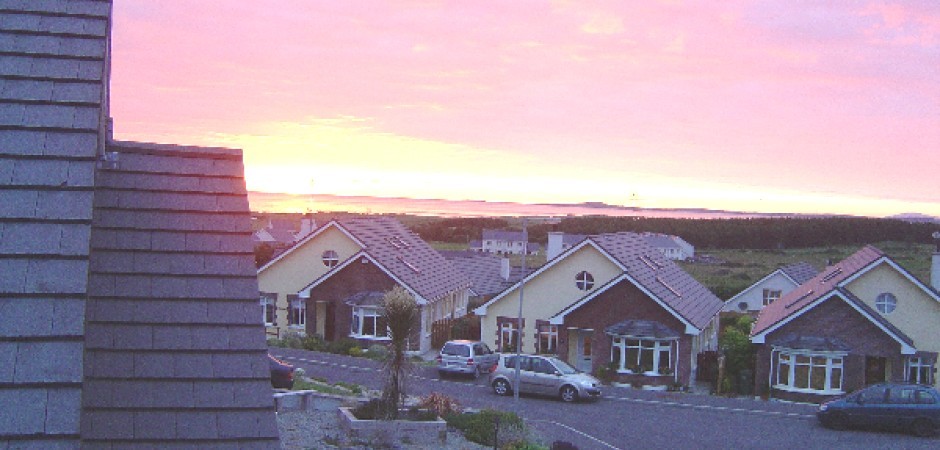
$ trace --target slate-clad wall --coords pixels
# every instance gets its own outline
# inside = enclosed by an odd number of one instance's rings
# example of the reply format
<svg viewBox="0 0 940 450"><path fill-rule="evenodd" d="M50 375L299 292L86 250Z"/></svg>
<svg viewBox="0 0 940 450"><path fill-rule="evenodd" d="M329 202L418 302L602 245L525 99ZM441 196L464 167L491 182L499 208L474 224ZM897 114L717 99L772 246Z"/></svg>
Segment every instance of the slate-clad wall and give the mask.
<svg viewBox="0 0 940 450"><path fill-rule="evenodd" d="M82 421L82 440L92 446L134 447L188 444L195 448L222 446L245 448L275 448L279 447L263 328L260 319L255 265L250 239L250 219L240 151L115 142L106 150L117 154L114 167L99 169L91 244L90 281L86 328L85 381Z"/></svg>
<svg viewBox="0 0 940 450"><path fill-rule="evenodd" d="M0 0L0 319L0 448L73 448L79 445L84 319L95 165L99 144L100 118L106 114L105 88L110 1L28 1Z"/></svg>

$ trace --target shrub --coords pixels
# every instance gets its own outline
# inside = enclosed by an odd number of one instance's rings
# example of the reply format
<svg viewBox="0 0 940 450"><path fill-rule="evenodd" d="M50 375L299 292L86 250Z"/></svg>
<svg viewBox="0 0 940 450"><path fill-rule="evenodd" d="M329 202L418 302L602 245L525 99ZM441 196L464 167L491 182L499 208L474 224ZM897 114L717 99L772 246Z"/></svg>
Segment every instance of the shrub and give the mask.
<svg viewBox="0 0 940 450"><path fill-rule="evenodd" d="M362 349L357 345L357 346L350 347L348 351L348 355L356 357L361 357L364 353Z"/></svg>
<svg viewBox="0 0 940 450"><path fill-rule="evenodd" d="M462 410L462 408L457 400L440 393L434 392L420 398L418 403L418 407L434 412L438 416L444 417L451 414L459 414Z"/></svg>
<svg viewBox="0 0 940 450"><path fill-rule="evenodd" d="M351 348L358 347L358 342L354 339L350 338L342 338L328 343L325 350L331 353L337 354L348 355Z"/></svg>
<svg viewBox="0 0 940 450"><path fill-rule="evenodd" d="M306 337L294 332L289 332L281 339L280 343L283 347L299 349L304 348L303 344Z"/></svg>
<svg viewBox="0 0 940 450"><path fill-rule="evenodd" d="M387 358L388 352L388 348L384 345L374 344L369 346L365 356L371 359L379 361L383 361Z"/></svg>
<svg viewBox="0 0 940 450"><path fill-rule="evenodd" d="M472 414L449 414L445 418L449 425L460 430L467 440L486 446L491 446L495 444L494 440L498 439L502 445L517 441L523 436L525 428L522 420L516 413L484 409L478 413ZM499 427L497 431L496 425L498 420Z"/></svg>
<svg viewBox="0 0 940 450"><path fill-rule="evenodd" d="M327 344L320 335L314 334L312 335L308 335L304 337L301 343L301 347L304 349L314 351L322 351L326 350Z"/></svg>
<svg viewBox="0 0 940 450"><path fill-rule="evenodd" d="M594 376L598 378L601 382L605 384L609 384L615 379L616 375L616 363L611 362L603 366L597 368L594 372Z"/></svg>

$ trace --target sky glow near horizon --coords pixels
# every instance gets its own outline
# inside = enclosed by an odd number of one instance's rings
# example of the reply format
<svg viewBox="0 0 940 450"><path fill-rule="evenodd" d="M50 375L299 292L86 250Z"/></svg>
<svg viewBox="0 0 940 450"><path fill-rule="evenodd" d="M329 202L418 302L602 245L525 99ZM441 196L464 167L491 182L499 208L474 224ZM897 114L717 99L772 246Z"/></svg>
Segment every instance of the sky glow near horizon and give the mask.
<svg viewBox="0 0 940 450"><path fill-rule="evenodd" d="M875 2L677 1L343 2L321 0L247 1L117 0L114 7L111 107L117 139L244 148L248 190L271 192L554 203L595 201L648 208L701 208L764 212L828 213L884 216L912 211L940 217L940 1Z"/></svg>

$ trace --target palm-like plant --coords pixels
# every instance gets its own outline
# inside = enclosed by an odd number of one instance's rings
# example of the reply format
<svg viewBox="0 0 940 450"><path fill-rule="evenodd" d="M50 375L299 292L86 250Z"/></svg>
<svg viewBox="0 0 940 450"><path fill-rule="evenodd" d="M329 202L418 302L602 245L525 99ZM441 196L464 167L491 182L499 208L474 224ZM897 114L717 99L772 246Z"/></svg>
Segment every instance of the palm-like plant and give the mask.
<svg viewBox="0 0 940 450"><path fill-rule="evenodd" d="M385 362L386 380L382 395L383 410L382 415L390 421L398 418L400 408L406 396L407 371L411 366L405 355L408 339L412 332L419 317L419 309L413 296L400 286L396 286L384 294L384 315L388 326L390 339L388 356Z"/></svg>

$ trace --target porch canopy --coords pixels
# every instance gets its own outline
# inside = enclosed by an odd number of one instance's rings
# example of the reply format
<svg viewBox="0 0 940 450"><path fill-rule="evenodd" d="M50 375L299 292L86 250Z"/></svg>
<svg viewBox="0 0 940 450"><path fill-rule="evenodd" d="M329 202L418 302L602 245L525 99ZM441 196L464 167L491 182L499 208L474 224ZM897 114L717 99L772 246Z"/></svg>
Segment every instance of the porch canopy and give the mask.
<svg viewBox="0 0 940 450"><path fill-rule="evenodd" d="M850 346L837 338L812 336L792 334L788 334L773 342L769 343L776 348L781 348L797 350L804 350L824 352L847 352L851 350Z"/></svg>
<svg viewBox="0 0 940 450"><path fill-rule="evenodd" d="M681 337L679 333L656 321L642 320L626 320L610 326L605 329L605 333L612 336L637 338L655 340L677 340Z"/></svg>
<svg viewBox="0 0 940 450"><path fill-rule="evenodd" d="M344 300L344 304L354 307L384 307L384 299L385 293L376 291L363 291L352 295Z"/></svg>

